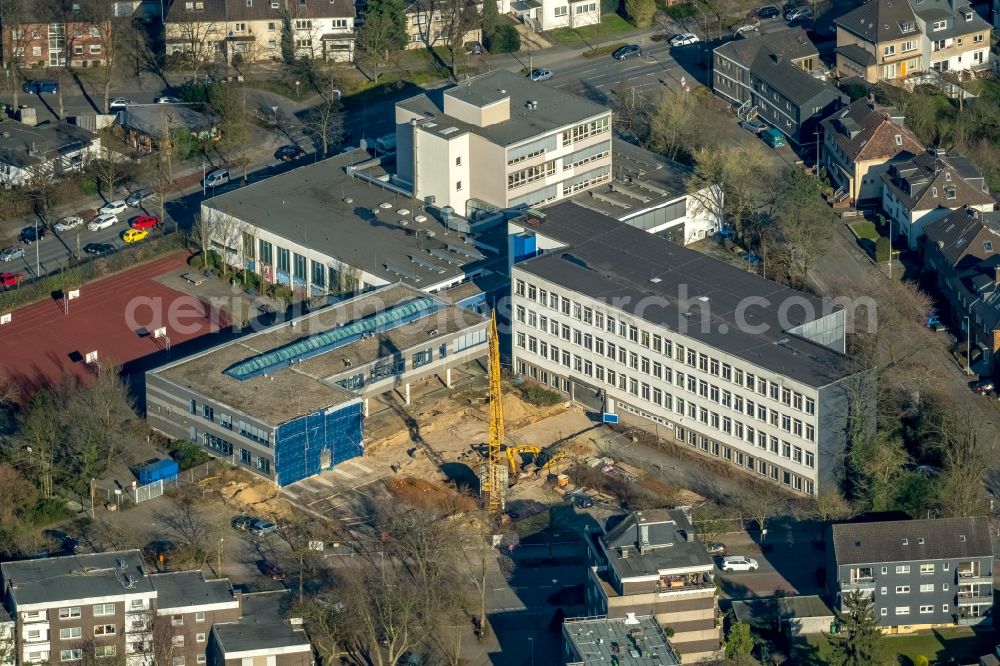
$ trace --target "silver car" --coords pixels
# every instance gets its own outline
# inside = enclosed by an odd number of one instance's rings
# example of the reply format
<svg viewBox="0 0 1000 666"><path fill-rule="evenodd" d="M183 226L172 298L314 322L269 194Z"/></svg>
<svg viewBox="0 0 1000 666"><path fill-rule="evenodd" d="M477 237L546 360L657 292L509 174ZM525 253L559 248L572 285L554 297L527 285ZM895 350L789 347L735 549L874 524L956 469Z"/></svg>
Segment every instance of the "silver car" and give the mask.
<svg viewBox="0 0 1000 666"><path fill-rule="evenodd" d="M69 231L83 225L83 219L77 216L69 216L63 218L57 223L54 226L54 231L61 232Z"/></svg>
<svg viewBox="0 0 1000 666"><path fill-rule="evenodd" d="M25 251L23 247L10 247L0 251L0 261L9 262L22 257L25 255Z"/></svg>
<svg viewBox="0 0 1000 666"><path fill-rule="evenodd" d="M548 69L536 69L531 72L528 78L532 80L537 82L549 80L553 77L553 72Z"/></svg>

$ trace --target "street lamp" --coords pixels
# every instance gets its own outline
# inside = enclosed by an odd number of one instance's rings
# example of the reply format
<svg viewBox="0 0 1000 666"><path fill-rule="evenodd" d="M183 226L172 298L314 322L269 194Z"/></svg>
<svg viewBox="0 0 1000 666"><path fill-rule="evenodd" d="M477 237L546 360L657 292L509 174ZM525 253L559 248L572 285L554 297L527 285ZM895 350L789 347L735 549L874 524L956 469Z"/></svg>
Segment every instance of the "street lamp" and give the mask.
<svg viewBox="0 0 1000 666"><path fill-rule="evenodd" d="M296 79L295 83L296 89L296 96L298 99L300 92L300 81Z"/></svg>
<svg viewBox="0 0 1000 666"><path fill-rule="evenodd" d="M279 107L280 106L275 105L271 107L273 112L274 124L276 127L277 125L277 114Z"/></svg>
<svg viewBox="0 0 1000 666"><path fill-rule="evenodd" d="M533 637L528 637L528 639L530 646L531 662L530 660L531 666L535 665L534 664L534 641Z"/></svg>
<svg viewBox="0 0 1000 666"><path fill-rule="evenodd" d="M964 317L966 324L967 350L966 359L966 374L971 376L971 334L972 334L969 314Z"/></svg>

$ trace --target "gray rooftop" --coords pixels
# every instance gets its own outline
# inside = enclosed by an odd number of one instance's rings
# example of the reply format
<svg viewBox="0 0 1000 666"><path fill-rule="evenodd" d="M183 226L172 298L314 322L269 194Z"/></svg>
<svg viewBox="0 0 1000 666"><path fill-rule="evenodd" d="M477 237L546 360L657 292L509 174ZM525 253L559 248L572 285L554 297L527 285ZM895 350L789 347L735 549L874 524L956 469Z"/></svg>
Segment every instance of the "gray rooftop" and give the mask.
<svg viewBox="0 0 1000 666"><path fill-rule="evenodd" d="M18 606L41 604L56 604L68 601L129 594L154 593L154 587L150 578L146 575L140 550L128 550L118 552L86 554L0 563L0 573L14 603Z"/></svg>
<svg viewBox="0 0 1000 666"><path fill-rule="evenodd" d="M517 264L517 268L586 295L623 308L653 324L687 336L753 364L816 388L836 382L855 373L849 357L787 331L839 308L716 259L619 222L596 212L566 201L516 221L529 229L564 243L568 246ZM782 303L808 304L815 314L807 315L804 307L789 307L783 322L779 314ZM741 330L741 325L764 326L766 330L755 332ZM746 307L748 303L762 303L761 307Z"/></svg>
<svg viewBox="0 0 1000 666"><path fill-rule="evenodd" d="M498 145L509 146L549 133L560 128L610 113L609 109L587 100L547 85L504 70L496 70L464 81L448 89L429 91L412 98L398 102L398 106L429 119L434 117L441 128L452 126L462 131L477 134ZM509 97L510 119L483 127L463 122L444 113L444 99L446 95L476 106L485 106ZM526 110L528 101L537 102L537 109Z"/></svg>
<svg viewBox="0 0 1000 666"><path fill-rule="evenodd" d="M432 296L399 282L296 318L294 327L284 322L152 371L158 375L218 402L243 411L272 425L278 425L299 416L352 400L357 395L336 385L331 377L380 359L406 353L418 344L425 348L437 338L486 321L482 316L451 304L443 298ZM348 344L282 369L241 381L222 372L237 363L324 331L330 330L406 302L423 297L433 298L442 304L443 309L400 326ZM263 401L260 396L266 392L269 398Z"/></svg>
<svg viewBox="0 0 1000 666"><path fill-rule="evenodd" d="M913 10L906 0L870 0L833 21L837 26L853 33L874 44L899 39L909 35L916 39L920 34Z"/></svg>
<svg viewBox="0 0 1000 666"><path fill-rule="evenodd" d="M130 105L120 112L118 121L121 125L157 139L168 137L173 128L181 128L196 132L202 132L209 131L218 124L218 119L184 105L166 104L157 104L138 104Z"/></svg>
<svg viewBox="0 0 1000 666"><path fill-rule="evenodd" d="M263 592L241 595L241 617L237 622L220 624L215 624L212 629L223 653L236 653L254 650L300 647L311 650L309 639L303 631L294 629L282 615L290 605L292 600L289 591L282 590L275 592Z"/></svg>
<svg viewBox="0 0 1000 666"><path fill-rule="evenodd" d="M150 577L157 592L157 608L161 610L196 606L220 604L231 604L235 607L237 600L230 581L226 579L206 580L201 571L183 571L179 572L152 574Z"/></svg>
<svg viewBox="0 0 1000 666"><path fill-rule="evenodd" d="M769 53L761 51L750 65L751 72L799 107L824 106L839 98L847 99L838 89L829 83L811 75L779 54ZM809 103L819 97L827 97L818 104Z"/></svg>
<svg viewBox="0 0 1000 666"><path fill-rule="evenodd" d="M96 134L79 126L64 122L49 122L31 126L14 121L7 121L0 126L0 162L18 167L24 167L42 163L79 150L98 139Z"/></svg>
<svg viewBox="0 0 1000 666"><path fill-rule="evenodd" d="M578 205L595 210L620 220L625 220L641 211L661 206L686 195L688 181L692 173L689 168L615 137L612 141L612 181L586 191L572 198Z"/></svg>
<svg viewBox="0 0 1000 666"><path fill-rule="evenodd" d="M766 34L756 34L749 36L743 35L716 48L714 52L737 62L748 69L759 53L774 54L780 54L786 59L794 61L817 56L818 51L804 29L799 27L791 27Z"/></svg>
<svg viewBox="0 0 1000 666"><path fill-rule="evenodd" d="M665 575L671 572L692 573L712 570L713 563L703 544L695 539L695 533L690 521L681 509L661 510L637 511L627 516L603 537L610 563L622 579L657 574Z"/></svg>
<svg viewBox="0 0 1000 666"><path fill-rule="evenodd" d="M424 289L443 281L464 275L469 267L482 265L483 250L469 243L465 234L444 226L440 211L415 199L359 177L358 173L371 173L373 179L387 178L379 163L362 150L355 151L310 164L206 200L202 207L230 215L254 227L274 234L393 283L400 280Z"/></svg>
<svg viewBox="0 0 1000 666"><path fill-rule="evenodd" d="M927 35L930 40L940 40L960 36L979 31L989 31L991 27L969 4L960 4L952 0L921 0L913 4L913 11L928 23ZM933 22L946 19L947 23L945 28L938 30L932 30ZM952 9L952 2L957 6Z"/></svg>
<svg viewBox="0 0 1000 666"><path fill-rule="evenodd" d="M993 551L988 520L984 517L954 518L849 523L832 525L832 545L837 565L893 562L924 561L973 557L993 557Z"/></svg>
<svg viewBox="0 0 1000 666"><path fill-rule="evenodd" d="M567 619L563 624L564 637L572 646L579 659L568 663L588 666L605 666L616 662L622 666L675 666L680 663L680 659L668 641L664 631L653 616L642 616L629 619L592 618L584 619Z"/></svg>

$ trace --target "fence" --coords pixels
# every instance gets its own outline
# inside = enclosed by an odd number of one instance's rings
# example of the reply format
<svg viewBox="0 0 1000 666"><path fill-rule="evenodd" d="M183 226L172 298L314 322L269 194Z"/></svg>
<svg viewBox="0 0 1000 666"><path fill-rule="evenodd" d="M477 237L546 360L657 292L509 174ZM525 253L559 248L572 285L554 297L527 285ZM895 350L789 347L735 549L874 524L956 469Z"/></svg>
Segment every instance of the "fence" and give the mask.
<svg viewBox="0 0 1000 666"><path fill-rule="evenodd" d="M226 462L222 460L213 458L205 463L181 472L175 477L168 479L161 479L145 485L125 485L115 482L115 487L107 487L95 484L94 491L95 505L102 501L115 504L115 508L119 509L162 496L168 488L183 485L194 485L202 480L215 474L226 466Z"/></svg>
<svg viewBox="0 0 1000 666"><path fill-rule="evenodd" d="M159 479L151 483L136 487L133 496L134 502L137 503L158 497L164 493L165 479ZM166 481L173 482L178 478L174 477Z"/></svg>

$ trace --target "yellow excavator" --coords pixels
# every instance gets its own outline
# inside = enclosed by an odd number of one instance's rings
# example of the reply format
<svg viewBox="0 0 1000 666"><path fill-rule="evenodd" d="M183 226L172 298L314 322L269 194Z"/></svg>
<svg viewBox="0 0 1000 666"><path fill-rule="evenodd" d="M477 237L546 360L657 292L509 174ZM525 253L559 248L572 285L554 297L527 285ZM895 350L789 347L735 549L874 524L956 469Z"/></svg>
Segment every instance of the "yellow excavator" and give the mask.
<svg viewBox="0 0 1000 666"><path fill-rule="evenodd" d="M509 471L508 478L508 484L513 485L516 483L522 467L522 460L520 456L523 454L531 455L535 461L543 450L539 447L534 445L513 445L505 448Z"/></svg>

